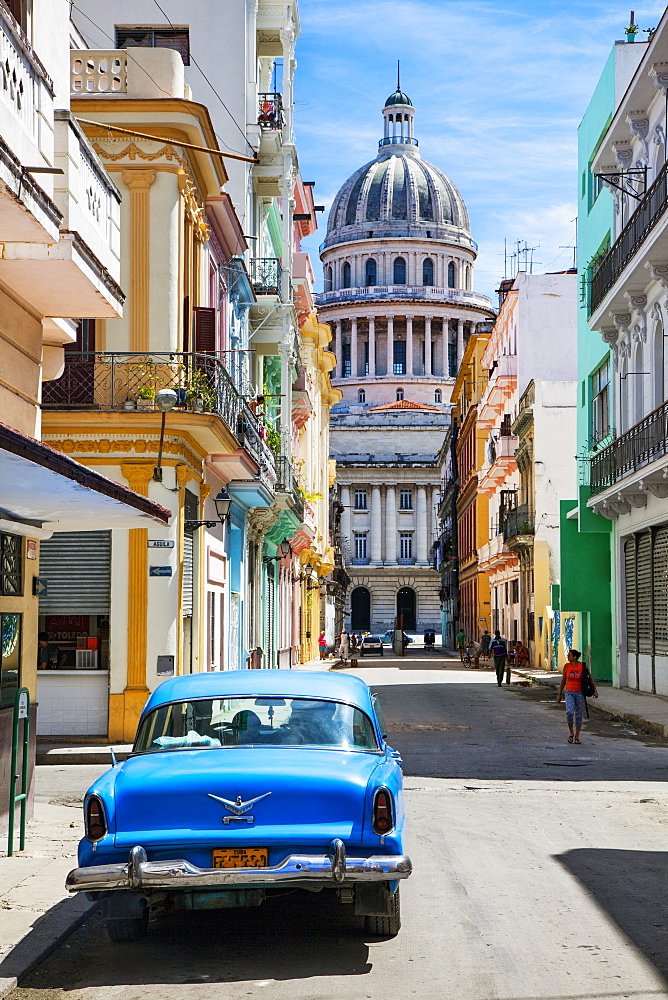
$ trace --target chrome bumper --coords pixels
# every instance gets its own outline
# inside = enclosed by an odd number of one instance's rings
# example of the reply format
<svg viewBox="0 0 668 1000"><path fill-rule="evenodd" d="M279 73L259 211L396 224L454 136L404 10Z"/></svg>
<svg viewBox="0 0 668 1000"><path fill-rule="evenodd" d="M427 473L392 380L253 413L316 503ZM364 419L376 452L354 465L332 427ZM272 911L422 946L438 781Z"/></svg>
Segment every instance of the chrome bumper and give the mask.
<svg viewBox="0 0 668 1000"><path fill-rule="evenodd" d="M66 889L71 892L83 891L193 889L226 886L270 886L275 883L315 881L338 884L353 882L390 881L409 877L413 870L410 858L404 855L374 856L367 858L347 857L343 842L338 839L331 841L328 855L289 855L279 866L264 868L200 868L183 859L149 862L144 847L136 846L131 849L128 862L73 869L66 878Z"/></svg>

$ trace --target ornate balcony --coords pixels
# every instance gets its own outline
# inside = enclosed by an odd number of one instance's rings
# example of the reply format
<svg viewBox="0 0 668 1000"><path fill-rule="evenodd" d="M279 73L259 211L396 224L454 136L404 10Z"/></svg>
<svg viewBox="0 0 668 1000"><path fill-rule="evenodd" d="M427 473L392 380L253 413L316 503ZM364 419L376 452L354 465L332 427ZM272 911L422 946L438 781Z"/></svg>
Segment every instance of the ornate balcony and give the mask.
<svg viewBox="0 0 668 1000"><path fill-rule="evenodd" d="M279 93L260 93L258 96L258 124L262 130L281 130L284 124L284 116L282 100L282 95Z"/></svg>
<svg viewBox="0 0 668 1000"><path fill-rule="evenodd" d="M503 538L509 549L515 550L532 546L534 541L535 525L534 515L526 503L510 510L505 516L503 523Z"/></svg>
<svg viewBox="0 0 668 1000"><path fill-rule="evenodd" d="M280 296L281 269L281 260L274 258L253 258L250 262L250 280L256 295Z"/></svg>
<svg viewBox="0 0 668 1000"><path fill-rule="evenodd" d="M668 453L668 402L663 404L591 458L590 489L592 494L599 493L618 482L630 474L650 464Z"/></svg>
<svg viewBox="0 0 668 1000"><path fill-rule="evenodd" d="M281 493L286 495L287 502L295 514L301 522L304 517L304 500L300 492L291 462L287 457L283 456L276 460L276 470L277 476L276 491L277 495Z"/></svg>

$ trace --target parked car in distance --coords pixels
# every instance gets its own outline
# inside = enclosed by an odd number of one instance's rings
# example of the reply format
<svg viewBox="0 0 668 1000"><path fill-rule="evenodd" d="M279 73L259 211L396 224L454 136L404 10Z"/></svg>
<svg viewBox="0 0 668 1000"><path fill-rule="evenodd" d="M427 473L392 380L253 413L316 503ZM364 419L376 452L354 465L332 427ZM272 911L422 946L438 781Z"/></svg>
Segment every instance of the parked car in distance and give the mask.
<svg viewBox="0 0 668 1000"><path fill-rule="evenodd" d="M323 906L342 906L355 926L377 936L395 936L400 928L399 881L411 875L411 861L403 852L404 812L400 757L388 744L377 698L360 678L319 672L242 670L188 675L165 680L150 696L143 710L131 756L102 775L89 789L84 800L85 835L79 844L78 867L68 874L66 888L103 901L103 914L110 938L118 943L139 939L145 933L151 912L257 906L266 898L295 889L320 892Z"/></svg>
<svg viewBox="0 0 668 1000"><path fill-rule="evenodd" d="M390 629L385 632L381 638L382 642L385 644L393 645L395 629ZM407 645L413 643L413 638L404 631L403 634L404 643Z"/></svg>
<svg viewBox="0 0 668 1000"><path fill-rule="evenodd" d="M361 644L359 648L359 655L363 656L367 653L374 653L383 656L384 654L383 644L380 636L376 635L370 635L368 636L364 636Z"/></svg>

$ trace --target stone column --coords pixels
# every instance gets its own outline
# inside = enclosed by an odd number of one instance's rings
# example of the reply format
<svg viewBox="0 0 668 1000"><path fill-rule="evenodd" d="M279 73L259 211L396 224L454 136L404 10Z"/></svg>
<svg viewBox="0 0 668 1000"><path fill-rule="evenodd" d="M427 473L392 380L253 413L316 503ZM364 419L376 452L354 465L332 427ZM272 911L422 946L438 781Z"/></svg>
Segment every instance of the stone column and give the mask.
<svg viewBox="0 0 668 1000"><path fill-rule="evenodd" d="M150 340L149 305L150 287L150 199L149 190L156 177L156 170L146 168L129 168L122 171L122 180L130 190L130 269L129 300L130 330L130 351L148 351Z"/></svg>
<svg viewBox="0 0 668 1000"><path fill-rule="evenodd" d="M353 318L351 321L351 377L354 378L358 376L358 353L357 318Z"/></svg>
<svg viewBox="0 0 668 1000"><path fill-rule="evenodd" d="M369 331L369 376L372 377L376 375L375 348L375 317L368 317Z"/></svg>
<svg viewBox="0 0 668 1000"><path fill-rule="evenodd" d="M428 532L427 511L427 499L425 487L419 486L417 490L416 523L416 534L417 560L418 564L425 564L428 559L428 543L427 536Z"/></svg>
<svg viewBox="0 0 668 1000"><path fill-rule="evenodd" d="M338 378L342 377L343 373L342 352L342 320L335 320L335 352L337 361L336 366L336 372L335 377Z"/></svg>
<svg viewBox="0 0 668 1000"><path fill-rule="evenodd" d="M425 364L425 376L431 376L432 372L432 346L431 339L432 333L431 331L432 317L425 317L424 322L425 352L424 350Z"/></svg>
<svg viewBox="0 0 668 1000"><path fill-rule="evenodd" d="M409 375L413 375L414 371L413 364L413 316L406 316L406 373Z"/></svg>
<svg viewBox="0 0 668 1000"><path fill-rule="evenodd" d="M397 515L396 492L394 487L388 485L386 493L386 520L385 543L385 562L391 564L396 563L397 553Z"/></svg>
<svg viewBox="0 0 668 1000"><path fill-rule="evenodd" d="M370 512L371 528L370 553L371 564L378 565L382 562L382 515L381 492L379 487L373 487L371 497L371 508Z"/></svg>
<svg viewBox="0 0 668 1000"><path fill-rule="evenodd" d="M351 557L355 556L352 550L351 525L351 493L350 488L346 486L341 487L340 499L344 509L341 515L341 532L342 538L348 539L351 545Z"/></svg>
<svg viewBox="0 0 668 1000"><path fill-rule="evenodd" d="M387 318L387 367L386 376L391 377L393 373L393 350L394 340L393 317L389 316Z"/></svg>
<svg viewBox="0 0 668 1000"><path fill-rule="evenodd" d="M464 328L464 324L463 320L459 319L457 321L457 368L459 369L463 357L464 349L464 338L463 334Z"/></svg>

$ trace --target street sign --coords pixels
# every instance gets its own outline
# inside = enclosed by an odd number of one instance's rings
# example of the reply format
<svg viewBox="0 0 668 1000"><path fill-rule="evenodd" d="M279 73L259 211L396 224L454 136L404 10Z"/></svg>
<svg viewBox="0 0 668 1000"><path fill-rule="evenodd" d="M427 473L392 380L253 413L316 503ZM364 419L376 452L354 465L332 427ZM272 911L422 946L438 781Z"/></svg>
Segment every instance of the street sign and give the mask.
<svg viewBox="0 0 668 1000"><path fill-rule="evenodd" d="M149 566L149 576L154 577L172 577L172 566Z"/></svg>
<svg viewBox="0 0 668 1000"><path fill-rule="evenodd" d="M39 578L35 577L33 580L33 595L38 597L47 596L47 580L44 578Z"/></svg>
<svg viewBox="0 0 668 1000"><path fill-rule="evenodd" d="M173 548L175 544L174 540L154 539L156 540L148 540L148 548Z"/></svg>
<svg viewBox="0 0 668 1000"><path fill-rule="evenodd" d="M28 693L22 690L19 695L18 710L18 719L28 719Z"/></svg>

